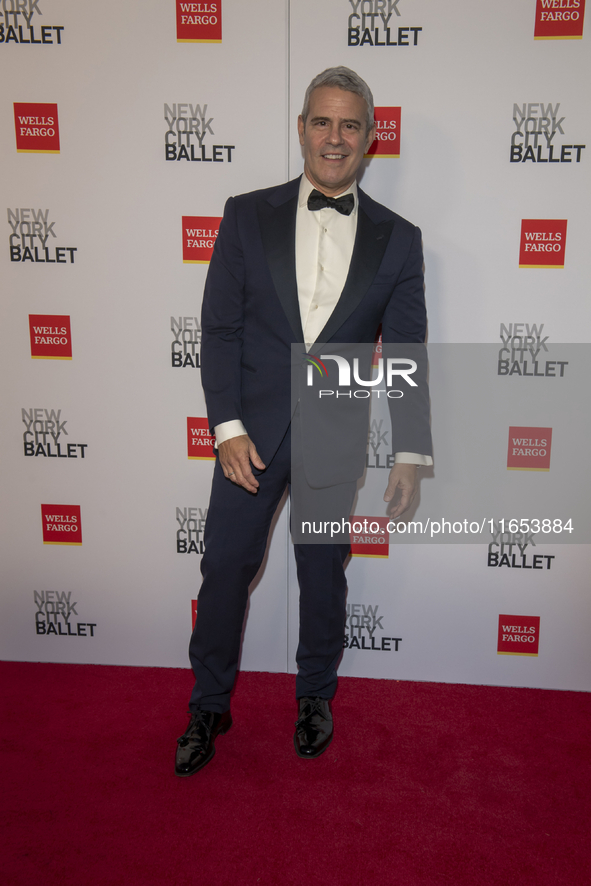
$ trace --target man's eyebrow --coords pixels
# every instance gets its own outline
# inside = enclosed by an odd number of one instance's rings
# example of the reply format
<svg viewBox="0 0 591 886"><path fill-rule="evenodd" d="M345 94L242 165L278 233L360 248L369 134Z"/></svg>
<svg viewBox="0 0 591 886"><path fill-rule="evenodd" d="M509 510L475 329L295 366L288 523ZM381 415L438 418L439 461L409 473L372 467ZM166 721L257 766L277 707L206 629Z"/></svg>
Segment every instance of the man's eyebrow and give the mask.
<svg viewBox="0 0 591 886"><path fill-rule="evenodd" d="M316 116L310 119L312 123L324 121L330 121L331 118L327 116ZM344 118L339 121L342 123L352 123L361 126L361 122L355 118Z"/></svg>

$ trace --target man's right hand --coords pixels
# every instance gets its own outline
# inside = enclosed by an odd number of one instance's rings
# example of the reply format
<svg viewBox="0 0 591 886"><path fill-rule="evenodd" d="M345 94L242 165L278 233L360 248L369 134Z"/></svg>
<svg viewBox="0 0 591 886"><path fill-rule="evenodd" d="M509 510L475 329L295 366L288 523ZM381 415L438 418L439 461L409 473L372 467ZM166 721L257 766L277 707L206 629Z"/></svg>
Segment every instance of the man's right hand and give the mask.
<svg viewBox="0 0 591 886"><path fill-rule="evenodd" d="M259 486L259 482L252 473L251 464L261 471L266 467L260 458L254 445L248 435L241 435L229 439L219 445L218 449L221 466L224 474L228 479L252 493L256 493Z"/></svg>

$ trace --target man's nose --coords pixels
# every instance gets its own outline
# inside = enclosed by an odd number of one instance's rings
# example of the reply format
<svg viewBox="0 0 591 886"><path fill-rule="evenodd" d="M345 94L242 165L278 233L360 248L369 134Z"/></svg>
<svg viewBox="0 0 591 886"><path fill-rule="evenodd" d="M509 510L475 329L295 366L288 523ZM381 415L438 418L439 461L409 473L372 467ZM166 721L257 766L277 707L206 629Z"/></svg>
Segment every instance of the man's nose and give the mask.
<svg viewBox="0 0 591 886"><path fill-rule="evenodd" d="M341 131L339 126L331 126L330 131L328 135L327 141L334 145L342 143L342 136Z"/></svg>

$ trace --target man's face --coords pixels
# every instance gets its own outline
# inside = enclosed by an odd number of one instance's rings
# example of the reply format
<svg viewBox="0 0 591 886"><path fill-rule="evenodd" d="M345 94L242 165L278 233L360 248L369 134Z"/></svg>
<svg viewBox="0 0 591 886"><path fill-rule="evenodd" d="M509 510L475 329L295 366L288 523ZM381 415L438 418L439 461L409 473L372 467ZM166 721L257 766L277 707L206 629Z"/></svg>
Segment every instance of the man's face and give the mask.
<svg viewBox="0 0 591 886"><path fill-rule="evenodd" d="M367 108L365 100L357 94L335 87L322 86L315 89L311 94L309 112L305 126L301 114L298 119L298 128L300 143L304 148L305 173L317 189L328 196L336 196L346 190L353 182L364 155L375 137L375 125L366 133Z"/></svg>

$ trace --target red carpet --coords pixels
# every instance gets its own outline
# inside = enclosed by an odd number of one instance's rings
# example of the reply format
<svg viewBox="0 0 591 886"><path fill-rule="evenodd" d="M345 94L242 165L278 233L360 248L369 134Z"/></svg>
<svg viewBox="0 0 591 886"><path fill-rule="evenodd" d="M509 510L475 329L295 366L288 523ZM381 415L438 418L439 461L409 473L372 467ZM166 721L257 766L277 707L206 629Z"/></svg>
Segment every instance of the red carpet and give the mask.
<svg viewBox="0 0 591 886"><path fill-rule="evenodd" d="M204 770L188 780L173 777L175 738L184 731L186 702L192 681L189 671L72 665L0 663L3 689L3 774L4 792L2 875L3 886L130 886L243 886L340 886L392 884L403 886L586 886L591 882L590 847L591 768L590 737L591 694L342 678L335 704L335 741L318 761L300 761L293 749L293 676L241 673L233 702L234 728L216 741L217 756Z"/></svg>

